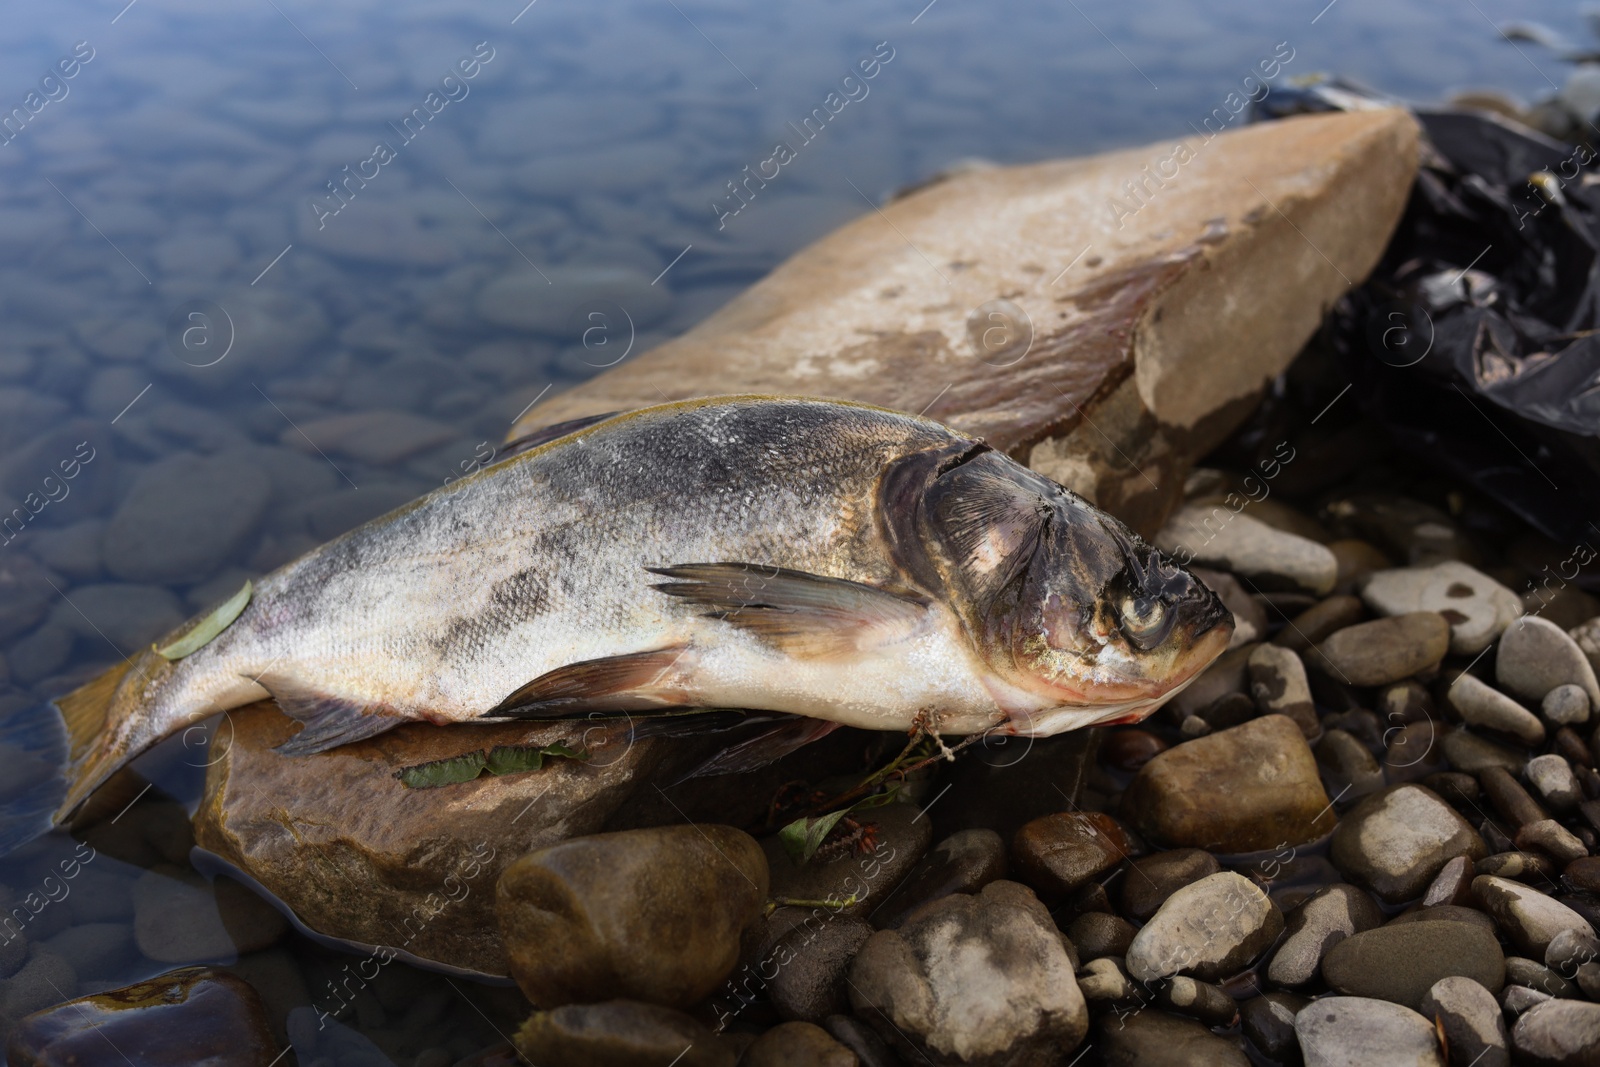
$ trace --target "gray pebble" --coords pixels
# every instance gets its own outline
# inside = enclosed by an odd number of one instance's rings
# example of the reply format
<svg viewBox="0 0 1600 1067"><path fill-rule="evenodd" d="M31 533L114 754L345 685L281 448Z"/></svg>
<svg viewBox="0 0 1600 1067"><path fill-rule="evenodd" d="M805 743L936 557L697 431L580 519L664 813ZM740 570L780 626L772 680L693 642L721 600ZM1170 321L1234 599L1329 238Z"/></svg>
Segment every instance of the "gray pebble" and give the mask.
<svg viewBox="0 0 1600 1067"><path fill-rule="evenodd" d="M1450 703L1467 723L1513 736L1529 746L1541 744L1546 736L1545 727L1538 717L1514 700L1469 674L1462 673L1451 685L1447 693Z"/></svg>
<svg viewBox="0 0 1600 1067"><path fill-rule="evenodd" d="M1565 684L1577 684L1584 690L1592 706L1600 704L1600 686L1593 667L1576 641L1558 626L1542 618L1525 616L1512 623L1501 637L1495 663L1497 683L1514 695L1532 701L1541 701L1552 689Z"/></svg>
<svg viewBox="0 0 1600 1067"><path fill-rule="evenodd" d="M1420 1011L1425 1018L1438 1019L1449 1041L1451 1067L1473 1064L1479 1067L1508 1067L1510 1041L1500 1007L1492 992L1470 978L1450 975L1439 980L1422 1000Z"/></svg>
<svg viewBox="0 0 1600 1067"><path fill-rule="evenodd" d="M1592 931L1579 928L1570 928L1561 931L1551 939L1544 956L1544 964L1566 978L1573 978L1579 965L1600 960L1600 939Z"/></svg>
<svg viewBox="0 0 1600 1067"><path fill-rule="evenodd" d="M1520 849L1537 849L1553 857L1561 864L1588 855L1588 851L1579 838L1554 819L1545 819L1520 827L1515 836L1515 841Z"/></svg>
<svg viewBox="0 0 1600 1067"><path fill-rule="evenodd" d="M1523 985L1557 998L1575 998L1580 996L1577 987L1550 968L1539 962L1522 957L1506 957L1506 984Z"/></svg>
<svg viewBox="0 0 1600 1067"><path fill-rule="evenodd" d="M1421 895L1448 860L1461 855L1480 859L1487 851L1482 839L1452 807L1431 791L1419 785L1407 784L1388 788L1365 799L1341 820L1333 833L1330 856L1335 866L1350 880L1373 890L1381 899L1395 904Z"/></svg>
<svg viewBox="0 0 1600 1067"><path fill-rule="evenodd" d="M1586 1067L1595 1063L1600 1045L1600 1005L1581 1001L1553 999L1531 1007L1517 1021L1512 1033L1513 1043L1519 1054L1533 1064L1567 1067Z"/></svg>
<svg viewBox="0 0 1600 1067"><path fill-rule="evenodd" d="M1242 1031L1248 1040L1271 1061L1282 1063L1292 1062L1298 1058L1300 1050L1294 1027L1295 1017L1309 1002L1306 998L1287 992L1275 991L1247 1000L1239 1009Z"/></svg>
<svg viewBox="0 0 1600 1067"><path fill-rule="evenodd" d="M1593 928L1578 913L1531 886L1496 876L1480 875L1473 881L1473 895L1483 909L1488 912L1513 944L1534 959L1542 959L1555 937L1564 930L1574 930L1594 936Z"/></svg>
<svg viewBox="0 0 1600 1067"><path fill-rule="evenodd" d="M1086 962L1076 975L1080 991L1087 1002L1092 1003L1120 1002L1131 998L1135 992L1135 986L1125 969L1121 959L1114 957L1100 957Z"/></svg>
<svg viewBox="0 0 1600 1067"><path fill-rule="evenodd" d="M1234 872L1219 872L1184 887L1172 894L1134 939L1125 961L1130 975L1144 982L1180 973L1207 980L1228 976L1250 962L1275 940L1285 926L1281 912L1254 882Z"/></svg>
<svg viewBox="0 0 1600 1067"><path fill-rule="evenodd" d="M1589 719L1591 709L1588 695L1580 685L1570 683L1557 686L1549 691L1542 700L1541 709L1546 719L1559 725L1581 724Z"/></svg>
<svg viewBox="0 0 1600 1067"><path fill-rule="evenodd" d="M872 927L863 920L846 916L834 916L814 930L804 924L778 943L774 950L779 965L769 987L769 995L779 1014L785 1019L817 1022L830 1015L843 1013L848 1007L845 975L855 954L872 934Z"/></svg>
<svg viewBox="0 0 1600 1067"><path fill-rule="evenodd" d="M1381 910L1364 891L1353 885L1340 884L1323 887L1288 914L1286 925L1286 934L1267 966L1266 975L1269 981L1284 986L1302 985L1317 977L1324 955L1333 947L1350 935L1377 927L1383 920Z"/></svg>
<svg viewBox="0 0 1600 1067"><path fill-rule="evenodd" d="M1584 799L1581 788L1568 761L1558 754L1552 753L1535 757L1529 760L1525 772L1528 780L1543 799L1551 811L1564 812L1573 809Z"/></svg>
<svg viewBox="0 0 1600 1067"><path fill-rule="evenodd" d="M1157 1000L1163 1007L1180 1014L1191 1016L1211 1027L1229 1027L1238 1017L1238 1010L1234 1000L1221 986L1180 975L1170 980L1158 989Z"/></svg>
<svg viewBox="0 0 1600 1067"><path fill-rule="evenodd" d="M1371 1067L1375 1064L1398 1067L1443 1067L1432 1022L1405 1006L1363 997L1329 996L1314 1001L1297 1014L1295 1026L1307 1067Z"/></svg>
<svg viewBox="0 0 1600 1067"><path fill-rule="evenodd" d="M1397 1002L1417 1010L1434 983L1453 974L1473 978L1492 993L1504 986L1505 960L1494 933L1476 925L1445 920L1391 925L1355 934L1334 945L1323 961L1322 975L1336 992Z"/></svg>
<svg viewBox="0 0 1600 1067"><path fill-rule="evenodd" d="M1499 996L1502 1009L1507 1015L1515 1017L1527 1011L1537 1005L1555 999L1549 994L1523 985L1507 985Z"/></svg>
<svg viewBox="0 0 1600 1067"><path fill-rule="evenodd" d="M1081 959L1090 960L1102 957L1124 957L1137 931L1133 925L1120 917L1102 912L1088 912L1073 920L1067 931L1068 937L1078 950Z"/></svg>

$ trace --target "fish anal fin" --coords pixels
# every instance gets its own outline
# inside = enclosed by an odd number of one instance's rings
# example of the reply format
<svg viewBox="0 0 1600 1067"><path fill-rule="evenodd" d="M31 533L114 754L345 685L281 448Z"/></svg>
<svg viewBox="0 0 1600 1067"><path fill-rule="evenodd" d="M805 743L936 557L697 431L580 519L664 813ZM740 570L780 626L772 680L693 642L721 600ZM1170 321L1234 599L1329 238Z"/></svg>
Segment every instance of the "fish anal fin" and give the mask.
<svg viewBox="0 0 1600 1067"><path fill-rule="evenodd" d="M483 716L489 719L556 718L592 712L649 712L690 703L688 695L673 684L671 677L686 651L686 646L676 645L663 648L572 663L548 672L523 685Z"/></svg>
<svg viewBox="0 0 1600 1067"><path fill-rule="evenodd" d="M689 564L646 569L674 581L656 584L654 588L707 609L705 614L742 628L787 653L802 658L824 658L850 655L905 639L926 623L928 606L925 600L886 591L854 581L758 564L722 562Z"/></svg>
<svg viewBox="0 0 1600 1067"><path fill-rule="evenodd" d="M305 756L369 738L408 721L393 709L384 705L371 705L319 692L287 678L264 675L256 680L272 697L282 711L303 724L302 729L274 749L279 753L288 756Z"/></svg>

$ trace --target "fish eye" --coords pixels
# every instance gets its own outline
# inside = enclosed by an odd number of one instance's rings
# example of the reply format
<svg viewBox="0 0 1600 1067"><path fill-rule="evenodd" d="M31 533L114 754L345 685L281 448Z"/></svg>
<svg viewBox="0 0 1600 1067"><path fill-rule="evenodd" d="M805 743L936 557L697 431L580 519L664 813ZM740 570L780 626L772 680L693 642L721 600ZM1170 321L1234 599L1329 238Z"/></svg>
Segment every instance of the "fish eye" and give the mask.
<svg viewBox="0 0 1600 1067"><path fill-rule="evenodd" d="M1120 607L1121 624L1125 634L1141 648L1148 649L1159 643L1166 635L1167 607L1161 600L1153 597L1129 597L1123 598Z"/></svg>

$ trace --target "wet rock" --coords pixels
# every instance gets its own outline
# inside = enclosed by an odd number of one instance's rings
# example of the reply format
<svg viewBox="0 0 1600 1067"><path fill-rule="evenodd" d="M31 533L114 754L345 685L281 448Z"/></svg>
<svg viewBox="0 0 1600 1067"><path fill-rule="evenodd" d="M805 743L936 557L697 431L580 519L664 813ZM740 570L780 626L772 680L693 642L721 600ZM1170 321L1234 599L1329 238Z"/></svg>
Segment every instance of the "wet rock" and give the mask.
<svg viewBox="0 0 1600 1067"><path fill-rule="evenodd" d="M1569 763L1560 755L1552 753L1529 759L1525 772L1528 779L1549 809L1558 813L1573 810L1584 799L1582 791Z"/></svg>
<svg viewBox="0 0 1600 1067"><path fill-rule="evenodd" d="M1497 683L1514 695L1533 702L1541 702L1550 691L1562 685L1577 684L1584 690L1592 706L1600 705L1600 687L1595 670L1575 640L1559 627L1545 619L1528 615L1508 626L1497 649L1495 663Z"/></svg>
<svg viewBox="0 0 1600 1067"><path fill-rule="evenodd" d="M1136 771L1170 746L1156 735L1147 730L1135 728L1122 728L1109 731L1101 746L1101 758L1108 766L1127 771Z"/></svg>
<svg viewBox="0 0 1600 1067"><path fill-rule="evenodd" d="M1419 783L1429 788L1459 810L1472 810L1481 794L1481 789L1477 780L1472 775L1454 771L1447 771L1428 776Z"/></svg>
<svg viewBox="0 0 1600 1067"><path fill-rule="evenodd" d="M1220 871L1220 865L1214 856L1200 849L1182 848L1156 853L1133 862L1121 882L1120 904L1122 912L1133 919L1143 922L1151 918L1174 892L1183 887Z"/></svg>
<svg viewBox="0 0 1600 1067"><path fill-rule="evenodd" d="M1110 1067L1246 1067L1250 1062L1234 1041L1216 1035L1199 1022L1152 1009L1145 1009L1122 1015L1113 1013L1102 1016L1097 1033L1104 1063Z"/></svg>
<svg viewBox="0 0 1600 1067"><path fill-rule="evenodd" d="M1136 989L1120 957L1102 957L1088 961L1077 973L1080 991L1089 1004L1116 1003L1127 1001L1135 996Z"/></svg>
<svg viewBox="0 0 1600 1067"><path fill-rule="evenodd" d="M1541 854L1516 851L1494 853L1476 862L1474 870L1475 875L1492 875L1527 882L1548 882L1556 873L1555 866L1549 858Z"/></svg>
<svg viewBox="0 0 1600 1067"><path fill-rule="evenodd" d="M1253 651L1247 663L1253 698L1262 715L1281 714L1293 719L1308 738L1316 737L1321 731L1303 664L1295 652L1273 644L1262 644Z"/></svg>
<svg viewBox="0 0 1600 1067"><path fill-rule="evenodd" d="M823 1028L808 1022L786 1022L764 1033L751 1044L739 1061L739 1067L856 1067L859 1061L854 1053L837 1041Z"/></svg>
<svg viewBox="0 0 1600 1067"><path fill-rule="evenodd" d="M1519 1016L1534 1007L1553 999L1550 994L1525 986L1509 985L1501 992L1500 1001L1503 1013L1512 1017Z"/></svg>
<svg viewBox="0 0 1600 1067"><path fill-rule="evenodd" d="M1300 1052L1294 1026L1295 1017L1309 1002L1306 998L1282 991L1272 991L1244 1002L1239 1009L1242 1032L1255 1047L1270 1060L1281 1063L1298 1062Z"/></svg>
<svg viewBox="0 0 1600 1067"><path fill-rule="evenodd" d="M1558 725L1580 724L1588 721L1591 709L1588 695L1581 686L1569 683L1556 686L1547 693L1541 703L1541 710L1546 719Z"/></svg>
<svg viewBox="0 0 1600 1067"><path fill-rule="evenodd" d="M1552 857L1559 863L1563 864L1588 855L1587 849L1578 837L1554 819L1544 819L1522 827L1516 832L1515 841L1520 849L1536 849Z"/></svg>
<svg viewBox="0 0 1600 1067"><path fill-rule="evenodd" d="M1318 976L1324 955L1351 935L1376 928L1383 920L1381 910L1363 890L1349 884L1337 884L1319 889L1288 914L1286 933L1266 969L1266 977L1271 983L1287 986L1301 986Z"/></svg>
<svg viewBox="0 0 1600 1067"><path fill-rule="evenodd" d="M1509 589L1467 564L1453 560L1426 567L1385 570L1372 574L1361 590L1362 599L1379 615L1394 616L1419 611L1438 612L1450 625L1450 652L1459 655L1474 655L1487 648L1522 611L1521 600Z"/></svg>
<svg viewBox="0 0 1600 1067"><path fill-rule="evenodd" d="M1571 977L1579 966L1600 959L1600 937L1596 937L1594 933L1580 928L1570 928L1561 931L1552 938L1544 956L1544 964L1564 976Z"/></svg>
<svg viewBox="0 0 1600 1067"><path fill-rule="evenodd" d="M1572 861L1562 871L1563 882L1571 889L1585 892L1600 893L1600 857L1589 856Z"/></svg>
<svg viewBox="0 0 1600 1067"><path fill-rule="evenodd" d="M141 952L150 959L166 963L226 962L239 953L254 951L270 946L287 933L288 923L278 911L235 882L222 880L210 885L199 877L174 869L147 871L134 886L134 933Z"/></svg>
<svg viewBox="0 0 1600 1067"><path fill-rule="evenodd" d="M1354 934L1333 947L1323 961L1322 974L1331 988L1340 993L1392 1001L1419 1010L1428 991L1441 979L1456 974L1473 979L1494 994L1505 985L1506 962L1494 933L1479 926L1459 922L1437 921L1385 926Z"/></svg>
<svg viewBox="0 0 1600 1067"><path fill-rule="evenodd" d="M1081 886L1125 859L1129 851L1129 840L1114 819L1099 812L1062 812L1035 820L1021 827L1013 841L1011 852L1019 879L1049 898L1058 898Z"/></svg>
<svg viewBox="0 0 1600 1067"><path fill-rule="evenodd" d="M1365 799L1343 818L1333 835L1330 856L1335 866L1349 879L1372 890L1384 901L1395 903L1419 897L1448 861L1460 855L1478 859L1488 852L1482 839L1455 810L1430 790L1418 785L1407 784L1388 788Z"/></svg>
<svg viewBox="0 0 1600 1067"><path fill-rule="evenodd" d="M928 902L953 893L975 893L985 885L1006 875L1007 861L1005 845L999 834L985 827L956 832L935 845L911 870L904 880L870 916L874 924L881 928L892 929L902 924L910 913Z"/></svg>
<svg viewBox="0 0 1600 1067"><path fill-rule="evenodd" d="M929 812L940 837L964 829L980 828L995 831L1007 843L1026 822L1061 810L1063 794L1075 803L1080 796L1106 730L1079 730L1040 739L993 737L975 745L969 755L948 768L949 791Z"/></svg>
<svg viewBox="0 0 1600 1067"><path fill-rule="evenodd" d="M511 434L577 416L658 404L661 398L743 390L831 396L864 401L945 420L1014 454L1027 454L1047 475L1075 465L1090 477L1059 477L1149 532L1176 501L1188 466L1243 416L1251 397L1286 365L1320 322L1322 310L1376 259L1402 206L1415 159L1413 120L1399 112L1314 117L1260 131L1244 126L1208 142L1185 170L1184 191L1129 220L1124 252L1089 267L1087 258L1053 288L1049 284L1101 226L1070 206L1113 197L1152 149L969 173L932 184L884 206L884 215L913 244L966 264L959 272L922 279L905 269L907 248L883 241L884 219L871 211L802 251L688 333L535 407ZM1036 322L1033 350L1069 346L1073 360L1007 362L987 355L969 325L974 309L1001 298L1028 309L1073 299L1080 314L1056 324ZM1220 272L1203 269L1216 256L1227 256L1229 310L1219 318ZM1340 267L1292 244L1295 225L1330 252ZM1194 243L1211 218L1225 218L1228 233L1216 245ZM925 379L933 367L952 385L929 406ZM1241 199L1236 175L1246 172L1285 217L1250 192ZM976 209L993 202L1034 205L1018 215ZM1257 292L1255 278L1277 290L1270 304L1236 294ZM1061 422L1081 405L1084 418ZM836 267L853 264L848 279Z"/></svg>
<svg viewBox="0 0 1600 1067"><path fill-rule="evenodd" d="M1513 829L1549 818L1546 813L1513 776L1509 771L1495 767L1485 768L1478 776L1485 793L1497 812L1505 818Z"/></svg>
<svg viewBox="0 0 1600 1067"><path fill-rule="evenodd" d="M1333 677L1355 686L1379 686L1406 678L1438 663L1448 651L1449 628L1443 617L1433 612L1415 612L1355 625L1335 632L1310 651L1312 661Z"/></svg>
<svg viewBox="0 0 1600 1067"><path fill-rule="evenodd" d="M1046 908L1024 887L1009 881L990 882L977 896L946 896L896 931L877 931L857 955L848 980L855 1013L869 1021L902 1056L926 1057L937 1063L1047 1065L1081 1042L1088 1029L1087 1009L1073 974L1072 963Z"/></svg>
<svg viewBox="0 0 1600 1067"><path fill-rule="evenodd" d="M1581 995L1575 986L1553 970L1539 962L1521 957L1507 957L1506 962L1506 982L1510 984L1523 985L1554 997L1577 998Z"/></svg>
<svg viewBox="0 0 1600 1067"><path fill-rule="evenodd" d="M135 956L133 931L128 925L121 923L89 923L72 926L48 939L44 944L49 950L61 956L81 979L90 981L118 974Z"/></svg>
<svg viewBox="0 0 1600 1067"><path fill-rule="evenodd" d="M830 1015L843 1013L849 1009L845 978L852 960L874 931L864 920L836 915L815 929L803 924L777 944L771 955L776 972L768 986L768 994L779 1015L786 1019L818 1022Z"/></svg>
<svg viewBox="0 0 1600 1067"><path fill-rule="evenodd" d="M1536 715L1509 697L1471 675L1462 673L1450 686L1446 696L1451 705L1467 723L1513 736L1525 744L1533 746L1543 743L1546 735L1545 727Z"/></svg>
<svg viewBox="0 0 1600 1067"><path fill-rule="evenodd" d="M1497 931L1497 926L1492 918L1483 912L1473 907L1457 905L1439 905L1428 907L1421 907L1406 911L1390 920L1386 926L1396 926L1426 922L1454 922L1474 926L1490 932Z"/></svg>
<svg viewBox="0 0 1600 1067"><path fill-rule="evenodd" d="M1409 1008L1385 1001L1360 997L1334 996L1316 999L1296 1016L1296 1030L1307 1067L1366 1067L1378 1063L1391 1067L1444 1067L1431 1022Z"/></svg>
<svg viewBox="0 0 1600 1067"><path fill-rule="evenodd" d="M1068 937L1077 950L1081 959L1088 961L1103 957L1124 957L1137 931L1131 923L1117 916L1102 912L1088 912L1073 920L1067 931Z"/></svg>
<svg viewBox="0 0 1600 1067"><path fill-rule="evenodd" d="M1363 605L1357 597L1345 595L1335 595L1322 600L1290 619L1287 624L1272 640L1273 644L1300 653L1305 651L1336 631L1361 622L1365 616Z"/></svg>
<svg viewBox="0 0 1600 1067"><path fill-rule="evenodd" d="M1305 738L1293 720L1271 714L1236 727L1180 744L1149 761L1138 773L1123 797L1122 808L1140 834L1170 845L1203 848L1221 852L1242 852L1301 844L1325 834L1336 821Z"/></svg>
<svg viewBox="0 0 1600 1067"><path fill-rule="evenodd" d="M1337 561L1325 547L1312 540L1274 528L1244 513L1234 513L1225 507L1191 503L1174 514L1155 536L1155 544L1165 552L1207 567L1213 567L1244 576L1257 588L1302 590L1321 596L1332 590L1337 574Z"/></svg>
<svg viewBox="0 0 1600 1067"><path fill-rule="evenodd" d="M1176 890L1138 933L1126 956L1127 971L1136 979L1146 982L1178 973L1209 980L1228 977L1250 962L1277 938L1285 926L1281 912L1255 883L1234 872L1219 872Z"/></svg>
<svg viewBox="0 0 1600 1067"><path fill-rule="evenodd" d="M898 1067L901 1062L869 1026L854 1017L843 1015L835 1015L826 1020L824 1026L828 1033L857 1056L861 1067Z"/></svg>
<svg viewBox="0 0 1600 1067"><path fill-rule="evenodd" d="M135 479L107 527L102 545L106 569L124 581L173 584L197 582L238 554L264 514L271 492L270 478L256 466L226 454L214 456L175 455L149 466Z"/></svg>
<svg viewBox="0 0 1600 1067"><path fill-rule="evenodd" d="M1327 785L1342 798L1357 799L1383 788L1385 781L1383 768L1364 744L1346 731L1334 729L1327 731L1314 747L1319 765L1326 769Z"/></svg>
<svg viewBox="0 0 1600 1067"><path fill-rule="evenodd" d="M268 1028L266 1013L255 991L237 978L203 968L187 968L126 987L68 1001L24 1018L12 1033L6 1050L12 1067L53 1067L57 1065L126 1062L145 1067L189 1067L200 1063L217 1067L267 1067L279 1056L279 1047Z"/></svg>
<svg viewBox="0 0 1600 1067"><path fill-rule="evenodd" d="M1520 773L1526 761L1526 757L1504 746L1481 737L1464 727L1444 731L1438 738L1438 747L1452 769L1472 774L1476 774L1490 767L1498 767L1513 773Z"/></svg>
<svg viewBox="0 0 1600 1067"><path fill-rule="evenodd" d="M734 1067L738 1056L689 1015L657 1005L615 999L604 1003L565 1006L533 1013L515 1034L514 1042L520 1054L533 1064L583 1064L599 1067Z"/></svg>
<svg viewBox="0 0 1600 1067"><path fill-rule="evenodd" d="M1529 1063L1551 1067L1589 1067L1600 1062L1600 1004L1569 1000L1551 1000L1529 1008L1517 1021L1512 1032L1512 1041L1517 1053Z"/></svg>
<svg viewBox="0 0 1600 1067"><path fill-rule="evenodd" d="M1421 903L1424 909L1441 905L1468 905L1471 901L1471 881L1475 874L1474 865L1470 858L1464 855L1453 858L1447 862L1430 884L1423 897Z"/></svg>
<svg viewBox="0 0 1600 1067"><path fill-rule="evenodd" d="M860 821L873 827L876 843L870 852L860 855L847 854L823 863L816 860L803 865L796 864L775 836L761 840L771 877L772 896L801 900L843 900L854 897L856 902L842 909L844 914L868 916L898 886L927 850L932 833L931 821L913 804L897 803L863 812Z"/></svg>
<svg viewBox="0 0 1600 1067"><path fill-rule="evenodd" d="M1596 616L1570 630L1569 634L1584 654L1593 669L1600 675L1600 616Z"/></svg>
<svg viewBox="0 0 1600 1067"><path fill-rule="evenodd" d="M619 997L678 1007L690 1005L710 994L738 962L741 930L756 918L768 895L767 865L758 844L741 830L712 824L669 826L579 837L529 853L509 866L497 882L495 910L515 979L536 1007Z"/></svg>
<svg viewBox="0 0 1600 1067"><path fill-rule="evenodd" d="M1232 1025L1238 1018L1239 1013L1234 1000L1221 986L1178 975L1158 987L1156 1002L1170 1011L1195 1018L1211 1027L1224 1027Z"/></svg>
<svg viewBox="0 0 1600 1067"><path fill-rule="evenodd" d="M1480 875L1474 879L1473 892L1480 906L1492 916L1513 945L1535 959L1541 959L1553 939L1563 930L1575 930L1579 933L1594 933L1592 927L1575 911L1534 888L1508 879L1489 875Z"/></svg>
<svg viewBox="0 0 1600 1067"><path fill-rule="evenodd" d="M1185 720L1229 694L1246 692L1248 682L1247 664L1255 646L1250 645L1231 649L1221 655L1188 686L1163 707L1163 713L1176 725L1181 725Z"/></svg>
<svg viewBox="0 0 1600 1067"><path fill-rule="evenodd" d="M1422 999L1419 1010L1425 1018L1438 1020L1448 1042L1451 1067L1474 1065L1478 1067L1510 1067L1509 1035L1493 992L1471 978L1459 976L1440 978Z"/></svg>
<svg viewBox="0 0 1600 1067"><path fill-rule="evenodd" d="M250 874L319 933L367 944L389 944L398 929L407 931L407 950L422 958L492 975L509 975L509 963L494 920L494 881L512 861L524 854L575 836L670 821L758 820L778 783L797 777L795 760L806 760L804 774L837 773L860 763L861 751L853 742L832 750L826 740L775 765L734 788L707 778L665 789L671 803L647 783L675 781L710 755L711 747L687 740L641 739L634 743L602 726L575 732L571 722L533 727L520 723L444 728L408 723L383 735L306 759L282 756L273 750L297 728L272 705L262 704L230 712L234 741L208 769L205 792L193 824L199 845ZM402 768L502 745L548 745L563 741L590 750L589 761L550 760L538 773L493 776L435 789L409 789L393 776ZM861 874L857 859L828 865ZM138 815L137 806L118 826Z"/></svg>
<svg viewBox="0 0 1600 1067"><path fill-rule="evenodd" d="M60 1003L64 992L69 994L77 988L77 977L70 964L61 956L42 945L36 943L29 946L27 959L17 971L0 984L0 1029L5 1029L17 1020L36 1011Z"/></svg>

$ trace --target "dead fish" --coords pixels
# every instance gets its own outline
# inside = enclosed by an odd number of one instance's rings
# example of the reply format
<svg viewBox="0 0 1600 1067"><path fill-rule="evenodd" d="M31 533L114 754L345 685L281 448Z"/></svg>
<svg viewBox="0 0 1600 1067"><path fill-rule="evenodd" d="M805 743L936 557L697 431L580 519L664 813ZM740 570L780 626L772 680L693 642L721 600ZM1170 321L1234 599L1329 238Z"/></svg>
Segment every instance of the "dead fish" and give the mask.
<svg viewBox="0 0 1600 1067"><path fill-rule="evenodd" d="M1227 647L1232 617L1211 591L1101 510L977 440L930 420L861 404L747 395L693 400L563 426L549 439L347 533L258 581L246 602L178 629L163 650L150 649L57 701L71 744L64 819L110 774L156 742L216 713L269 697L304 726L279 751L301 756L372 736L408 720L449 723L559 718L601 712L647 717L690 709L744 709L804 717L803 722L956 735L991 731L1032 737L1146 716Z"/></svg>

